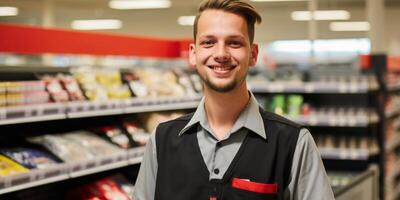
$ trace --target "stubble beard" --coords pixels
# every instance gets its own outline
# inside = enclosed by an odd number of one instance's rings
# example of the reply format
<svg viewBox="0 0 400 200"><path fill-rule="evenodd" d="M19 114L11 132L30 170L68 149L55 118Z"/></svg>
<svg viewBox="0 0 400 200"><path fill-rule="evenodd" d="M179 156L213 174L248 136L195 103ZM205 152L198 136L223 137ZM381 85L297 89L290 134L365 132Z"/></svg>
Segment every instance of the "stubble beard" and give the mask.
<svg viewBox="0 0 400 200"><path fill-rule="evenodd" d="M220 86L210 81L206 76L205 74L204 77L201 73L197 73L199 74L199 76L205 85L207 87L216 92L222 93L226 93L231 91L236 88L237 84L238 86L238 81L235 79L224 85ZM242 79L240 82L241 83L245 81L245 77L243 81Z"/></svg>

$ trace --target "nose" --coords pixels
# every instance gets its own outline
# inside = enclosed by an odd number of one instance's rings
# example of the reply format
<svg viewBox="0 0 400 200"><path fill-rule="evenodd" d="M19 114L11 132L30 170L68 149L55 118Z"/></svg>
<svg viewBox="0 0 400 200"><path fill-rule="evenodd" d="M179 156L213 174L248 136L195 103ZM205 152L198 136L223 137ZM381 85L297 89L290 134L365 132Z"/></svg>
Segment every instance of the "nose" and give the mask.
<svg viewBox="0 0 400 200"><path fill-rule="evenodd" d="M224 44L218 44L216 48L215 47L214 57L215 61L221 63L226 62L230 60L230 54L228 49L226 45Z"/></svg>

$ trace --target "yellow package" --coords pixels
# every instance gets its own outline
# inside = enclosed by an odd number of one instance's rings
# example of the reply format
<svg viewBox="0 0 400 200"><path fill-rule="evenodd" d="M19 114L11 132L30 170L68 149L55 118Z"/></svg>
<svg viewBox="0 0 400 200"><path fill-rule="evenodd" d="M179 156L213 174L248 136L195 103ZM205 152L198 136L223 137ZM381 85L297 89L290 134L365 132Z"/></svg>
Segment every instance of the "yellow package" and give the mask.
<svg viewBox="0 0 400 200"><path fill-rule="evenodd" d="M28 172L29 170L27 169L15 162L2 155L0 155L0 177L2 177L14 174Z"/></svg>
<svg viewBox="0 0 400 200"><path fill-rule="evenodd" d="M5 82L0 82L0 94L5 94L6 93L6 89L7 83Z"/></svg>
<svg viewBox="0 0 400 200"><path fill-rule="evenodd" d="M22 93L7 93L6 97L7 105L10 106L16 105L20 105L24 104L24 97Z"/></svg>
<svg viewBox="0 0 400 200"><path fill-rule="evenodd" d="M23 89L23 82L19 81L14 81L16 82L7 82L6 85L7 92L21 92Z"/></svg>
<svg viewBox="0 0 400 200"><path fill-rule="evenodd" d="M6 106L7 98L6 100L6 95L4 94L0 94L0 107Z"/></svg>

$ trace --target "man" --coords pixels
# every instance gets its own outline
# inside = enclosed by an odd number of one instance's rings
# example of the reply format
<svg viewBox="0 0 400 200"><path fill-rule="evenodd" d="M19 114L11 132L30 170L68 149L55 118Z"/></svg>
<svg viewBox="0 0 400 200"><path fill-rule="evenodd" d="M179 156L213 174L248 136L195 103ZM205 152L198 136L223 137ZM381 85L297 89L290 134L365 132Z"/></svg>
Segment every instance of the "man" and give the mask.
<svg viewBox="0 0 400 200"><path fill-rule="evenodd" d="M194 27L194 43L190 47L190 64L195 65L204 83L204 96L195 113L159 125L149 141L137 180L134 195L134 200L225 200L258 199L329 200L334 199L320 156L310 133L297 124L271 113L262 110L251 92L247 90L246 77L248 69L256 63L259 47L253 43L254 35L254 24L261 22L261 17L249 3L239 0L207 0L201 3Z"/></svg>

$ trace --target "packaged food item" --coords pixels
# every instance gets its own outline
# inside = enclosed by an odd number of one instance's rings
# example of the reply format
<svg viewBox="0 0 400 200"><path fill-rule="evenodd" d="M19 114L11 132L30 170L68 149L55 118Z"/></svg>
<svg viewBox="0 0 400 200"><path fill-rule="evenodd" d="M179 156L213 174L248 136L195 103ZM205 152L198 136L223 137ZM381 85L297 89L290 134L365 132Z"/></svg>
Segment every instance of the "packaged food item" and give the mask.
<svg viewBox="0 0 400 200"><path fill-rule="evenodd" d="M303 102L303 97L299 95L289 95L288 98L288 115L292 117L297 117L301 114L301 110Z"/></svg>
<svg viewBox="0 0 400 200"><path fill-rule="evenodd" d="M15 81L11 82L7 82L6 85L6 89L7 93L11 93L22 92L23 90L23 83L20 81Z"/></svg>
<svg viewBox="0 0 400 200"><path fill-rule="evenodd" d="M136 74L132 71L133 72L128 72L123 75L123 80L128 84L130 89L131 89L133 96L138 97L144 97L149 95L148 89L146 85L142 82Z"/></svg>
<svg viewBox="0 0 400 200"><path fill-rule="evenodd" d="M274 95L272 99L271 109L270 110L275 113L279 115L283 115L285 112L285 96L283 95Z"/></svg>
<svg viewBox="0 0 400 200"><path fill-rule="evenodd" d="M72 141L78 144L84 149L88 151L92 156L98 156L111 155L115 153L121 152L121 149L111 144L99 137L93 133L86 131L74 131L76 132L71 132L67 134L64 134L63 137Z"/></svg>
<svg viewBox="0 0 400 200"><path fill-rule="evenodd" d="M72 141L69 139L65 138L63 134L53 134L49 135L45 135L34 137L28 138L28 141L37 144L44 146L46 148L55 155L62 160L66 162L71 161L83 161L88 159L92 159L95 157L90 152L74 141Z"/></svg>
<svg viewBox="0 0 400 200"><path fill-rule="evenodd" d="M193 96L197 93L192 83L188 74L183 71L183 70L178 68L174 68L173 71L176 75L177 76L177 80L178 84L179 84L184 88L186 95Z"/></svg>
<svg viewBox="0 0 400 200"><path fill-rule="evenodd" d="M84 91L85 95L89 100L96 101L106 101L112 99L127 99L131 97L131 93L128 86L122 83L121 75L119 71L114 69L99 69L95 70L90 68L79 68L73 71L74 76L78 81L81 85Z"/></svg>
<svg viewBox="0 0 400 200"><path fill-rule="evenodd" d="M42 80L44 80L46 84L46 89L49 93L51 97L54 102L66 102L69 100L68 93L63 89L61 84L58 79L58 78L47 75L46 75L42 77Z"/></svg>
<svg viewBox="0 0 400 200"><path fill-rule="evenodd" d="M74 101L81 101L85 100L85 98L78 84L78 83L72 76L68 75L64 75L60 74L59 76L58 74L58 79L59 79L63 87L67 92L69 97L69 100Z"/></svg>
<svg viewBox="0 0 400 200"><path fill-rule="evenodd" d="M19 81L7 82L6 85L6 89L7 93L18 93L36 91L44 91L45 89L45 82L41 80L35 80L31 81Z"/></svg>
<svg viewBox="0 0 400 200"><path fill-rule="evenodd" d="M197 93L201 93L203 89L203 86L200 76L197 74L194 73L190 75L190 79Z"/></svg>
<svg viewBox="0 0 400 200"><path fill-rule="evenodd" d="M134 144L134 146L145 146L150 138L150 134L140 127L137 122L131 122L133 121L127 122L127 121L123 123L123 127L130 137Z"/></svg>
<svg viewBox="0 0 400 200"><path fill-rule="evenodd" d="M6 106L7 104L7 98L5 94L0 94L0 107Z"/></svg>
<svg viewBox="0 0 400 200"><path fill-rule="evenodd" d="M128 196L115 181L111 178L106 178L87 184L80 187L67 192L66 199L67 200L131 200Z"/></svg>
<svg viewBox="0 0 400 200"><path fill-rule="evenodd" d="M6 157L2 155L0 155L0 177L3 177L14 174L27 172L30 171L17 163Z"/></svg>
<svg viewBox="0 0 400 200"><path fill-rule="evenodd" d="M3 94L7 93L6 92L6 90L7 82L0 82L0 95Z"/></svg>
<svg viewBox="0 0 400 200"><path fill-rule="evenodd" d="M7 93L6 96L7 105L10 106L12 106L23 105L25 101L24 97L22 93Z"/></svg>
<svg viewBox="0 0 400 200"><path fill-rule="evenodd" d="M134 184L130 182L129 182L127 178L120 174L117 174L110 177L110 178L117 183L117 184L124 192L124 193L128 195L128 197L133 197Z"/></svg>
<svg viewBox="0 0 400 200"><path fill-rule="evenodd" d="M45 91L30 91L32 92L14 93L7 93L6 98L6 104L10 106L17 105L24 105L31 104L46 103L50 101L50 99L49 94Z"/></svg>
<svg viewBox="0 0 400 200"><path fill-rule="evenodd" d="M1 149L0 152L5 155L14 160L25 167L31 169L43 169L58 163L57 159L55 157L48 153L36 149L26 148L14 148L10 149Z"/></svg>
<svg viewBox="0 0 400 200"><path fill-rule="evenodd" d="M106 127L102 127L94 129L94 132L99 133L97 134L114 144L120 147L120 148L127 149L131 147L132 147L132 145L128 136L129 135L124 134L123 130L122 130L115 126L104 126Z"/></svg>
<svg viewBox="0 0 400 200"><path fill-rule="evenodd" d="M117 86L109 87L107 91L108 92L107 94L109 99L129 99L131 97L131 93L128 86L124 85L122 86Z"/></svg>

